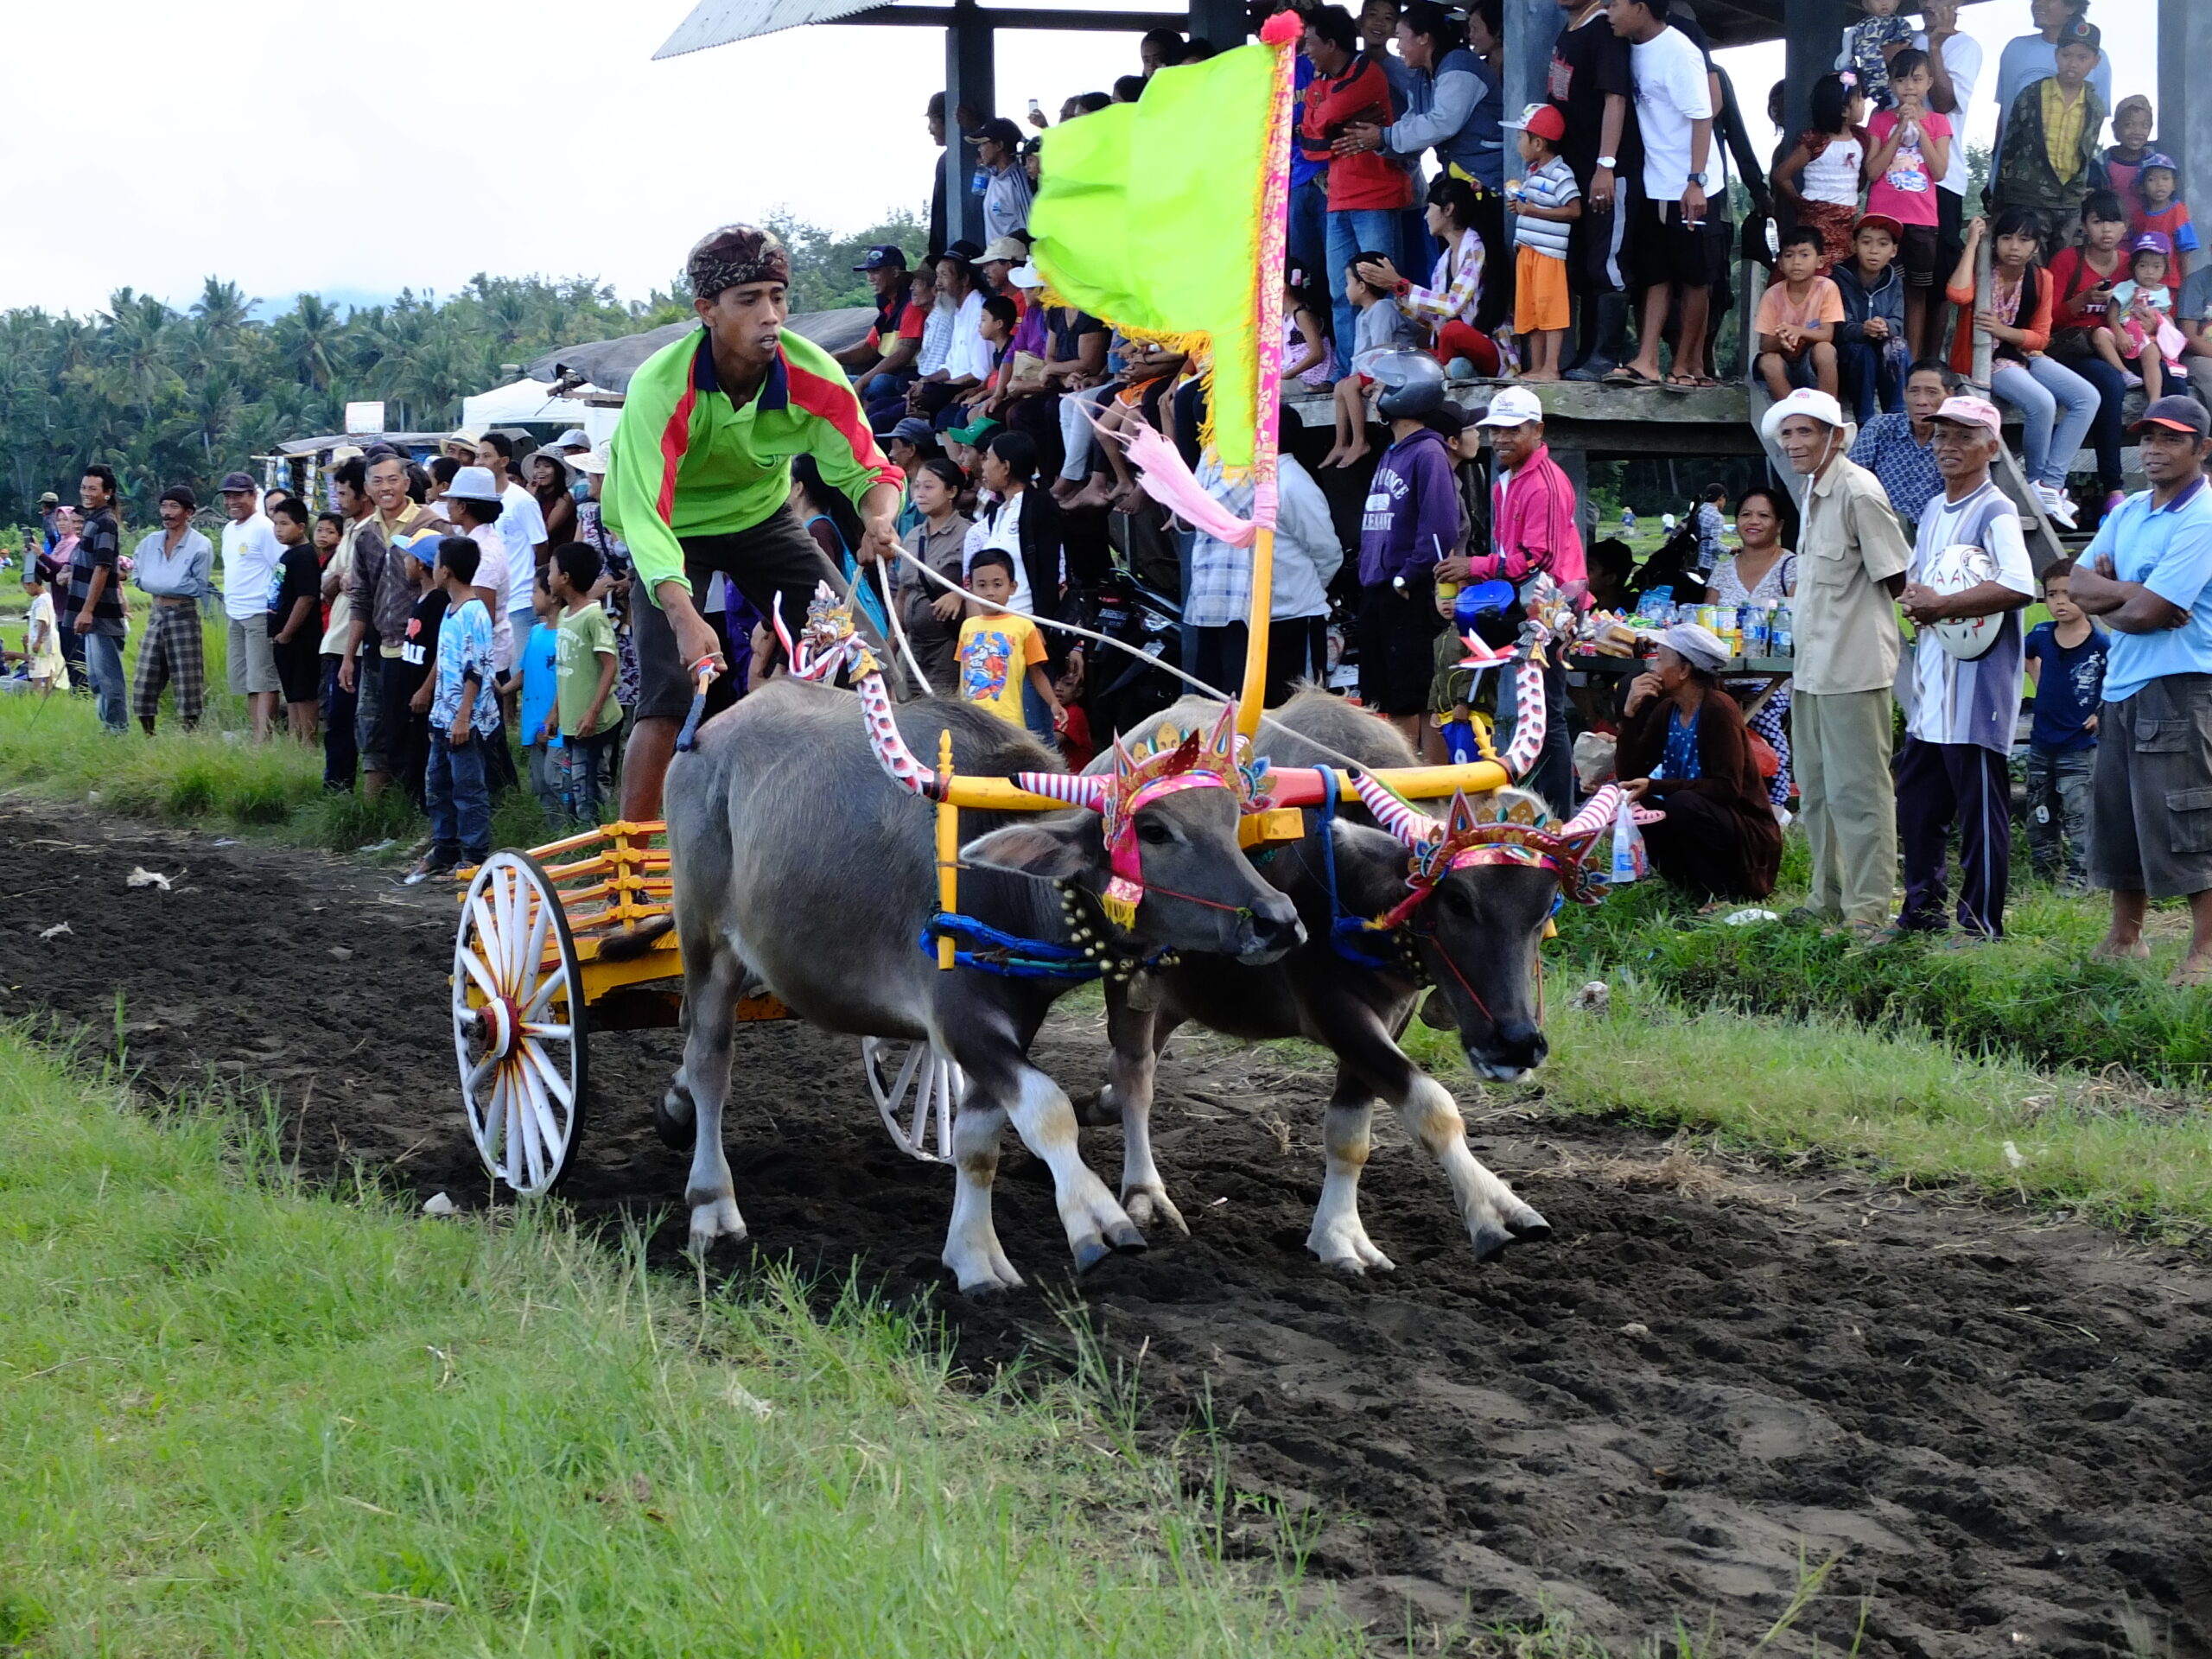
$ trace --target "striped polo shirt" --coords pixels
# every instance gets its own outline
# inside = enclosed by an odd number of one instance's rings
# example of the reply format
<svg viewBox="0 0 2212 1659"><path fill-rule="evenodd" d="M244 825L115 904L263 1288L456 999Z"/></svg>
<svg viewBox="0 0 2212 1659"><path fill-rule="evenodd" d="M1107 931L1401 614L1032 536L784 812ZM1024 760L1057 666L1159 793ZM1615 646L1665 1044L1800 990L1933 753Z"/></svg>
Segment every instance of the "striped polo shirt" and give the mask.
<svg viewBox="0 0 2212 1659"><path fill-rule="evenodd" d="M1579 200L1581 193L1565 159L1555 155L1542 166L1529 172L1522 183L1521 200L1525 206L1558 210ZM1531 248L1552 258L1567 258L1572 226L1568 221L1536 219L1524 213L1516 216L1516 242L1517 246Z"/></svg>

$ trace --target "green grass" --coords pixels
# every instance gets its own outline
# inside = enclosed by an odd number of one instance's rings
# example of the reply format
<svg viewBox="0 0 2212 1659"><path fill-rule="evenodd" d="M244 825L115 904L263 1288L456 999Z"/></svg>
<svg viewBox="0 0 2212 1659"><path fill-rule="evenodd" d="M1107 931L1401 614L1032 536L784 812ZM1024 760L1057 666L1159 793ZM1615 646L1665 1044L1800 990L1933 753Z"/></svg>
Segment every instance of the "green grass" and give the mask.
<svg viewBox="0 0 2212 1659"><path fill-rule="evenodd" d="M1491 1090L1497 1098L1538 1103L1546 1114L1622 1118L1662 1130L1706 1130L1787 1162L1848 1164L1908 1185L1948 1186L2075 1211L2094 1220L2189 1240L2212 1231L2212 1120L2177 1102L2077 1071L2042 1074L2011 1062L1969 1056L1909 1032L1872 1029L1836 1016L1748 1018L1729 1004L1688 1007L1665 986L1631 970L1611 973L1609 1011L1592 1014L1567 1005L1580 975L1554 965L1547 1025L1552 1055L1527 1082ZM1407 1039L1410 1052L1446 1077L1464 1065L1450 1037L1415 1025Z"/></svg>
<svg viewBox="0 0 2212 1659"><path fill-rule="evenodd" d="M166 699L152 740L135 730L119 739L103 731L89 696L0 695L0 785L91 804L118 814L266 834L334 851L350 851L391 838L410 843L424 829L423 821L397 792L372 803L355 794L328 795L322 791L322 748L298 745L281 734L265 745L253 742L243 700L226 692L226 627L220 620L205 624L208 691L200 728L185 732ZM551 839L553 831L534 798L525 789L509 792L494 809L493 844L527 847ZM136 634L126 648L126 673L136 671Z"/></svg>
<svg viewBox="0 0 2212 1659"><path fill-rule="evenodd" d="M1942 949L1943 936L1866 949L1815 928L1770 925L1730 927L1716 918L1696 918L1681 895L1654 880L1560 919L1560 957L1599 976L1625 969L1691 1007L1721 1002L1755 1014L1836 1015L1881 1029L1922 1031L1969 1053L2009 1056L2037 1068L2120 1069L2162 1086L2200 1088L2212 1056L2212 995L2164 982L2184 948L2181 913L2167 907L2154 912L2152 958L2147 963L2092 960L2109 914L2103 895L2064 895L2038 883L2022 884L2007 909L2005 940L1967 949ZM1802 837L1791 836L1783 888L1764 907L1783 912L1802 899Z"/></svg>
<svg viewBox="0 0 2212 1659"><path fill-rule="evenodd" d="M375 1194L312 1192L287 1178L262 1138L214 1111L147 1119L111 1080L69 1072L10 1030L0 1033L0 1650L33 1654L722 1654L1333 1655L1357 1651L1356 1636L1333 1618L1299 1614L1296 1541L1262 1566L1225 1564L1218 1545L1233 1500L1190 1501L1207 1478L1136 1450L1122 1389L1029 1378L986 1387L957 1376L931 1329L854 1291L813 1299L788 1274L763 1270L732 1295L645 1270L636 1239L613 1253L582 1239L556 1212L434 1222Z"/></svg>

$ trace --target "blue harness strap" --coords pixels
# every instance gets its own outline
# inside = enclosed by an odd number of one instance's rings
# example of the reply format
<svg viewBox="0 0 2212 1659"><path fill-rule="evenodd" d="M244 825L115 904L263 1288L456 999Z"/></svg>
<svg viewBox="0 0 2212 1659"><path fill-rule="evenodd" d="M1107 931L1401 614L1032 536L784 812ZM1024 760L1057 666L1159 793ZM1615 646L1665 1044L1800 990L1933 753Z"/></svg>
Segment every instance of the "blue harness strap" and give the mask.
<svg viewBox="0 0 2212 1659"><path fill-rule="evenodd" d="M972 918L952 912L938 912L929 918L918 941L918 949L934 959L938 938L966 939L979 949L955 949L957 964L1008 977L1089 980L1102 976L1103 967L1077 949L1045 941L1022 938L992 927Z"/></svg>
<svg viewBox="0 0 2212 1659"><path fill-rule="evenodd" d="M1325 876L1331 915L1331 947L1338 956L1357 965L1377 969L1390 966L1389 959L1370 954L1361 947L1360 941L1379 936L1361 919L1346 914L1340 899L1332 830L1339 800L1339 787L1334 766L1320 766L1323 797L1319 810L1319 831L1324 850Z"/></svg>
<svg viewBox="0 0 2212 1659"><path fill-rule="evenodd" d="M1088 981L1103 977L1109 964L1077 948L1011 934L961 913L939 912L925 922L917 946L933 960L940 938L967 940L975 949L955 949L956 964L1007 977ZM1160 952L1130 965L1147 969L1158 968L1171 953Z"/></svg>

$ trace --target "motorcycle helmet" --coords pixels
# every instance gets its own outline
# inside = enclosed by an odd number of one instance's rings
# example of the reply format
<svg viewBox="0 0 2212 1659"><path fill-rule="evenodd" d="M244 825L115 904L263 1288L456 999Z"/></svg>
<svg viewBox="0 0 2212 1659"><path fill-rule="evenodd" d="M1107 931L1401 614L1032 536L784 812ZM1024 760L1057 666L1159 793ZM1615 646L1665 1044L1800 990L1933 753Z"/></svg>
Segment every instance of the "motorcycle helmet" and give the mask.
<svg viewBox="0 0 2212 1659"><path fill-rule="evenodd" d="M1401 419L1426 420L1441 412L1446 402L1446 377L1443 366L1427 353L1402 348L1383 348L1354 357L1353 367L1383 388L1376 405L1378 416L1386 422Z"/></svg>

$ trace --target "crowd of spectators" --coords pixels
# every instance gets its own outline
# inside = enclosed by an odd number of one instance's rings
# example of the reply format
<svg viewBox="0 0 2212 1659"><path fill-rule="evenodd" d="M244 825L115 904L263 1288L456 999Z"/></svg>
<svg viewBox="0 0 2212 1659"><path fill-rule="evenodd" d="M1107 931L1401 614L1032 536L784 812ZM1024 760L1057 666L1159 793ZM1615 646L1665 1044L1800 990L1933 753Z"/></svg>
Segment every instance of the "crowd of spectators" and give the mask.
<svg viewBox="0 0 2212 1659"><path fill-rule="evenodd" d="M1681 626L1621 700L1579 717L1618 733L1621 775L1676 815L1654 839L1661 867L1699 890L1743 896L1772 888L1787 803L1796 801L1814 850L1814 914L1866 933L1942 921L1945 836L1962 836L1969 932L2001 931L2008 821L1989 805L2028 663L2053 663L2039 860L2116 887L2115 948L2126 948L2129 881L2164 893L2186 859L2154 857L2155 814L2136 812L2134 861L2098 850L2123 817L2065 754L2094 733L2096 697L2076 668L2103 628L2166 635L2145 683L2193 658L2189 579L2158 564L2174 525L2122 511L2126 401L2139 390L2156 411L2140 448L2200 443L2212 380L2212 287L2146 99L2121 100L2105 144L2110 77L2085 0L2034 0L2036 33L2006 47L1997 68L1998 165L1974 216L1963 140L1985 67L1951 0L1870 0L1810 95L1811 124L1777 147L1770 188L1731 85L1685 0L1564 0L1544 99L1509 116L1503 101L1501 1L1368 0L1360 11L1303 3L1282 328L1286 392L1332 393L1327 445L1286 404L1266 689L1274 702L1306 679L1350 690L1438 761L1462 757L1470 706L1510 723L1511 683L1481 685L1461 659L1470 629L1503 628L1539 578L1588 607L1625 610L1643 596L1796 610L1796 679L1780 696L1725 677L1729 653L1709 632ZM865 253L874 326L837 359L907 489L898 527L908 559L882 588L858 578L861 532L850 503L800 456L791 505L877 626L903 623L899 681L985 702L1077 762L1088 755L1086 648L1051 624L1097 616L1118 565L1169 592L1184 668L1228 691L1243 677L1252 556L1156 507L1130 467L1125 441L1150 427L1233 513L1251 498L1205 451L1205 358L1122 334L1044 293L1027 224L1046 149L1013 120L936 99L926 119L963 160L942 171L926 257L885 244ZM548 808L591 815L636 686L625 552L597 512L605 456L574 437L528 455L501 434L462 435L426 469L392 452L338 456L333 512L226 479L220 565L232 679L261 733L323 734L331 787L469 794L465 738L434 724L438 621L459 590L484 601L490 693L460 723L514 734ZM1773 401L1764 434L1799 475L1796 490L1745 493L1727 556L1716 488L1641 572L1621 543L1586 544L1577 489L1546 449L1544 403L1519 383L1450 401L1445 378L1689 389L1714 385L1714 345L1734 290L1731 176L1751 201L1743 252L1769 267L1746 369ZM135 565L153 609L133 688L121 685L122 587L111 479L95 467L48 534L58 640L114 730L132 713L151 731L165 690L188 725L203 703L194 607L215 600L213 549L190 527L190 494L173 490ZM1990 481L2005 425L1992 397L2012 410L2036 504L2071 530L2070 463L2085 439L2095 452L2105 539L2051 588L2056 632L2029 647L2013 614L2035 596L2018 513ZM1142 99L1152 78L1211 57L1211 44L1154 30L1135 73L1062 105L1061 124ZM742 595L715 582L703 607L743 685L773 670L774 642ZM1577 799L1565 675L1553 664L1535 789L1562 811ZM1921 628L1903 752L1891 754L1898 600ZM1936 623L1995 628L1998 650L1965 667L1931 646ZM1943 589L1931 562L1962 544L1982 550L1988 579ZM965 180L984 233L952 237L944 193ZM480 749L487 791L521 784L504 736ZM435 852L472 851L476 818L448 811ZM2207 510L2178 476L2160 503L2191 526ZM1906 901L1889 916L1901 839ZM457 534L475 558L440 558Z"/></svg>
<svg viewBox="0 0 2212 1659"><path fill-rule="evenodd" d="M386 442L339 446L327 458L327 507L238 471L221 480L219 543L194 527L200 505L191 488L174 485L159 495L159 524L125 551L117 515L117 478L105 464L85 468L76 508L47 494L22 569L40 632L27 643L25 679L44 694L67 688L90 695L107 731L157 730L165 698L182 729L200 725L208 695L206 622L221 618L226 690L243 701L255 741L285 734L322 752L326 789L377 796L396 783L436 821L478 763L488 792L529 784L553 817L591 819L616 762L616 738L636 682L627 550L603 524L597 499L607 459L576 429L541 448L509 432L455 431L424 464ZM439 639L454 576L481 605L488 647L466 716L457 723L438 683ZM137 607L131 590L145 601L134 669L126 679L124 651ZM474 548L473 558L445 557L456 539ZM472 728L492 739L462 757ZM458 830L439 841L448 854L465 838Z"/></svg>

